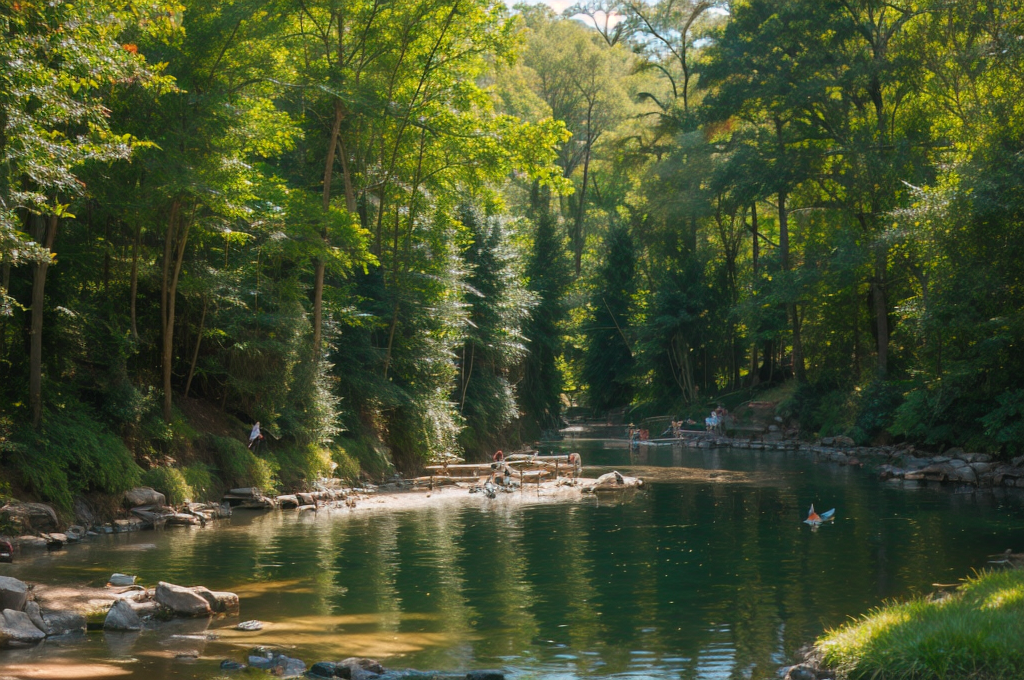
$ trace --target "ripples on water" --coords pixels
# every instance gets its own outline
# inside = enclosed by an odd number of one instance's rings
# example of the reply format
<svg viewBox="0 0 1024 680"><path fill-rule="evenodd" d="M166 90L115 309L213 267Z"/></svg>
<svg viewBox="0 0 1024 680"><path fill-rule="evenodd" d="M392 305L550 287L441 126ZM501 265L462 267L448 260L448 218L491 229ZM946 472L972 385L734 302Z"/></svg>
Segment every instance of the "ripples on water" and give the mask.
<svg viewBox="0 0 1024 680"><path fill-rule="evenodd" d="M105 538L4 568L3 572L31 580L102 584L113 570L137 573L148 584L160 580L234 590L242 597L242 616L270 622L258 635L223 628L216 639L204 641L202 624L172 639L145 632L140 638L91 633L86 643L0 655L0 668L46 670L49 665L83 661L73 673L67 665L50 667L52 677L133 676L146 679L207 677L223 657L239 658L253 644L280 644L308 663L354 655L376 656L394 667L449 670L500 666L523 678L771 678L796 649L823 631L888 599L929 591L931 582L954 580L985 564L988 554L1024 545L1024 510L1017 494L954 494L928 489L909 491L878 483L867 472L813 462L797 453L650 448L632 456L616 442L578 442L587 464L633 471L649 481L647 489L627 500L517 506L473 498L468 502L400 513L238 514L213 530L171 530ZM821 509L837 506L837 521L814 532L801 522L811 501ZM201 651L200 660L186 664L175 655Z"/></svg>

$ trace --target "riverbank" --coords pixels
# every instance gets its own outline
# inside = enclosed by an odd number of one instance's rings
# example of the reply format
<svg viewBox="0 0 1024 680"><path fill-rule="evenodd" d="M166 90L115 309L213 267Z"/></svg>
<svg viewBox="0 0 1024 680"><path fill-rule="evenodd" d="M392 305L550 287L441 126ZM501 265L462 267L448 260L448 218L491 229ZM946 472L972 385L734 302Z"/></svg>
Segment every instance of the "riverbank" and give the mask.
<svg viewBox="0 0 1024 680"><path fill-rule="evenodd" d="M9 543L16 552L36 550L55 550L99 535L123 533L169 527L205 527L209 522L230 517L234 510L250 511L291 510L298 512L391 512L466 501L474 497L484 498L497 505L513 505L525 503L565 502L581 499L585 494L624 491L642 486L642 480L610 473L597 478L561 478L521 484L485 484L485 478L464 481L440 476L428 485L415 484L397 478L385 485L348 488L341 486L341 480L323 480L315 491L269 496L252 487L229 490L221 503L186 503L176 507L167 505L164 495L148 487L135 488L126 493L120 517L99 520L86 508L75 518L81 523L63 527L57 514L51 506L41 503L12 502L0 508L1 525L13 531L11 535L0 535L0 542Z"/></svg>
<svg viewBox="0 0 1024 680"><path fill-rule="evenodd" d="M803 662L786 670L786 680L821 680L825 678L844 680L865 680L873 678L892 680L943 680L949 678L972 678L978 680L1009 680L1021 677L1024 666L1024 649L1020 642L1024 635L1024 575L1019 555L1008 555L1002 560L1015 568L979 573L959 583L943 585L935 594L881 606L846 624L828 631L814 643Z"/></svg>

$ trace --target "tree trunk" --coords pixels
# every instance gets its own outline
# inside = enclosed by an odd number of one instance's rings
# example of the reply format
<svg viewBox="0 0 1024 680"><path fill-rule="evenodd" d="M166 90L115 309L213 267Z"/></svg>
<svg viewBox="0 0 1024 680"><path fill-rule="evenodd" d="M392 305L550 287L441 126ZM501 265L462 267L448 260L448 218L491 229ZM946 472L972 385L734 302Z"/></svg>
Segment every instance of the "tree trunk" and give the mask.
<svg viewBox="0 0 1024 680"><path fill-rule="evenodd" d="M207 310L208 301L206 295L203 298L203 305L200 322L195 345L185 388L183 394L184 398L188 398L198 359Z"/></svg>
<svg viewBox="0 0 1024 680"><path fill-rule="evenodd" d="M793 350L793 365L794 375L799 382L805 382L806 378L804 367L802 345L797 304L793 302L786 306L791 322ZM789 235L788 224L788 211L787 202L788 196L786 190L780 190L778 194L779 229L779 242L780 256L783 270L788 272L790 268Z"/></svg>
<svg viewBox="0 0 1024 680"><path fill-rule="evenodd" d="M574 238L574 255L575 273L577 277L580 275L582 254L584 243L583 229L585 216L585 203L589 172L589 164L591 152L591 121L592 105L588 109L586 138L587 146L585 150L582 184L575 223Z"/></svg>
<svg viewBox="0 0 1024 680"><path fill-rule="evenodd" d="M887 251L884 246L878 245L876 251L875 274L872 283L872 291L876 317L877 333L877 349L878 355L877 372L879 378L885 379L887 375L889 336L886 295L885 287L887 264Z"/></svg>
<svg viewBox="0 0 1024 680"><path fill-rule="evenodd" d="M132 263L130 281L130 322L132 338L137 343L139 339L137 327L137 312L138 268L138 256L140 241L141 227L141 223L137 223L135 231L133 246Z"/></svg>
<svg viewBox="0 0 1024 680"><path fill-rule="evenodd" d="M322 205L325 216L325 226L322 232L322 237L326 243L328 237L326 226L326 214L329 210L330 206L332 175L343 112L340 100L335 100L334 107L334 117L327 147L323 184ZM322 324L322 307L325 266L324 261L318 258L315 263L313 326L313 361L319 361L321 354Z"/></svg>
<svg viewBox="0 0 1024 680"><path fill-rule="evenodd" d="M752 262L753 272L756 276L758 272L759 256L759 229L756 202L751 204L751 211L752 221L751 225L752 233Z"/></svg>
<svg viewBox="0 0 1024 680"><path fill-rule="evenodd" d="M38 428L40 424L42 411L41 380L42 346L43 312L45 296L45 282L50 261L46 260L35 265L33 276L31 306L30 339L30 365L29 400L33 427ZM58 225L58 219L56 215L46 217L36 216L37 226L34 240L45 248L49 253L52 249Z"/></svg>
<svg viewBox="0 0 1024 680"><path fill-rule="evenodd" d="M162 286L162 343L161 354L163 394L163 416L166 423L172 420L172 379L173 357L173 336L175 321L176 291L179 280L191 220L187 221L181 227L180 203L177 199L172 202L165 245Z"/></svg>

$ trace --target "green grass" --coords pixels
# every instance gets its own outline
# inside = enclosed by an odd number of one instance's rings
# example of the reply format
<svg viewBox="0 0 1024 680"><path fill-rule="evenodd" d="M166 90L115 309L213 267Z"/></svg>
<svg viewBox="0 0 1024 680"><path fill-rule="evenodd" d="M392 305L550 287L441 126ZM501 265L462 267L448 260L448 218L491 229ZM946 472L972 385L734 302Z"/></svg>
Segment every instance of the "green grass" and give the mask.
<svg viewBox="0 0 1024 680"><path fill-rule="evenodd" d="M981 573L968 580L957 593L943 601L936 602L920 599L884 606L834 630L829 631L816 643L826 666L836 670L840 679L937 680L942 679L1005 680L1024 677L1024 569Z"/></svg>

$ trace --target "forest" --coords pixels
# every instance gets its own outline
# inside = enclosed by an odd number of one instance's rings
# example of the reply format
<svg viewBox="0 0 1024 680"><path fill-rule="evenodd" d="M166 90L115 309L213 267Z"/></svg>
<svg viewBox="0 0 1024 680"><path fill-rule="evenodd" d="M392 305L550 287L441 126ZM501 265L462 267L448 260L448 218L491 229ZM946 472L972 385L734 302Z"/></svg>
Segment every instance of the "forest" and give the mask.
<svg viewBox="0 0 1024 680"><path fill-rule="evenodd" d="M166 491L170 500L211 496L228 485L297 488L325 475L378 479L447 452L473 458L533 441L575 416L702 416L713 405L782 394L779 409L807 437L845 434L858 443L904 441L934 452L957 446L1011 457L1024 451L1024 7L1008 0L589 0L559 14L545 5L508 5L494 0L225 0L218 2L0 0L0 496L23 492L69 510L78 494L117 494L141 482ZM256 454L243 443L255 420L268 436Z"/></svg>

